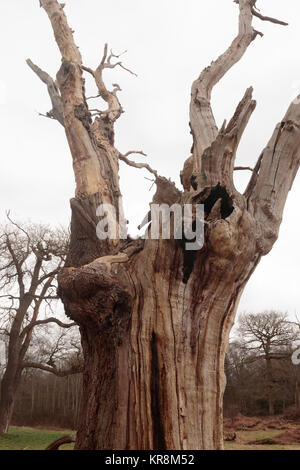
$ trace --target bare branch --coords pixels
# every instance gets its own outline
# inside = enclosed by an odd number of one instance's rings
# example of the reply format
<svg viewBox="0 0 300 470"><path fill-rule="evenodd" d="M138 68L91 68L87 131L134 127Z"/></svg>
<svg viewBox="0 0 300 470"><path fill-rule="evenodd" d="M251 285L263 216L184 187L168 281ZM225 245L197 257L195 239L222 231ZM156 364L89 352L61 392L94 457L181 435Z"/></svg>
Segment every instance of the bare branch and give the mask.
<svg viewBox="0 0 300 470"><path fill-rule="evenodd" d="M107 57L108 51L108 45L105 43L103 56L101 61L99 65L95 71L88 67L84 66L81 67L83 70L89 73L94 77L99 91L99 95L102 99L108 103L108 111L96 111L100 115L107 115L112 122L116 121L120 116L123 112L121 105L116 95L117 92L122 90L118 84L112 84L115 88L111 91L108 90L103 80L103 69L112 69L118 66L125 70L131 74L137 76L136 74L129 69L123 66L122 62L119 62L112 64L111 61L112 58L118 58L126 52L126 51L119 55L114 54L111 50L111 54Z"/></svg>
<svg viewBox="0 0 300 470"><path fill-rule="evenodd" d="M34 324L37 320L39 314L40 308L41 305L47 292L50 287L54 277L53 275L52 277L48 278L46 282L43 286L40 294L41 294L39 299L34 301L36 302L35 303L32 317L30 322L28 326L30 326L29 327L24 333L24 331L19 335L21 340L22 336L26 336L20 350L19 355L19 362L22 362L26 354L30 344L32 338L33 328L30 328L31 325L35 325Z"/></svg>
<svg viewBox="0 0 300 470"><path fill-rule="evenodd" d="M111 48L110 53L110 55L107 60L107 64L108 62L110 65L111 59L112 58L119 58L123 55L127 53L127 50L124 51L118 55L114 54Z"/></svg>
<svg viewBox="0 0 300 470"><path fill-rule="evenodd" d="M114 64L107 64L106 62L105 67L106 68L112 68L112 69L116 67L117 66L119 66L126 71L133 75L137 77L137 74L133 72L129 69L122 65L122 62L118 62Z"/></svg>
<svg viewBox="0 0 300 470"><path fill-rule="evenodd" d="M83 65L81 66L82 70L83 70L87 72L93 76L94 78L95 74L94 70L93 70L90 68ZM98 97L102 95L99 95L101 94L97 95Z"/></svg>
<svg viewBox="0 0 300 470"><path fill-rule="evenodd" d="M55 82L49 74L45 72L36 65L29 59L26 60L27 64L36 74L47 86L48 92L51 100L52 106L52 110L45 115L40 113L40 115L53 119L57 120L64 127L64 121L62 103L60 94Z"/></svg>
<svg viewBox="0 0 300 470"><path fill-rule="evenodd" d="M39 363L26 361L26 362L21 363L21 367L24 368L32 368L41 370L52 373L53 374L60 377L65 377L71 375L78 374L83 372L83 368L80 364L78 367L72 367L69 369L64 370L58 369L55 367L44 365Z"/></svg>
<svg viewBox="0 0 300 470"><path fill-rule="evenodd" d="M22 337L35 327L41 325L49 324L50 323L54 323L58 325L62 328L67 328L67 329L78 325L75 323L71 323L67 324L62 322L54 317L50 317L50 318L42 320L38 320L34 322L32 322L27 326L24 328L20 336L21 337Z"/></svg>
<svg viewBox="0 0 300 470"><path fill-rule="evenodd" d="M92 116L96 116L97 115L102 117L108 115L110 113L119 112L123 113L124 112L122 108L120 109L122 110L118 109L109 109L102 111L98 109L91 109L90 112L93 113Z"/></svg>
<svg viewBox="0 0 300 470"><path fill-rule="evenodd" d="M118 55L114 54L111 49L110 54L111 55L107 58L107 62L103 64L104 66L104 68L114 68L117 66L119 66L124 69L124 70L137 77L137 74L133 72L129 69L123 66L122 62L120 62L120 61L114 64L111 64L111 59L114 58L119 58L126 53L127 53L127 50L124 51ZM107 48L107 45L106 46Z"/></svg>
<svg viewBox="0 0 300 470"><path fill-rule="evenodd" d="M146 154L142 151L136 151L132 150L134 151L128 151L125 155L124 153L124 157L127 157L132 154L139 154L146 157L148 155Z"/></svg>
<svg viewBox="0 0 300 470"><path fill-rule="evenodd" d="M261 20L270 22L281 25L286 26L289 24L287 23L282 21L271 17L265 16L264 16L259 12L257 7L256 6L256 1L258 0L250 0L250 4L252 8L252 14L257 17ZM240 4L240 0L234 0L234 3Z"/></svg>
<svg viewBox="0 0 300 470"><path fill-rule="evenodd" d="M88 97L87 96L86 100L95 99L100 97L100 94L97 94L99 95Z"/></svg>
<svg viewBox="0 0 300 470"><path fill-rule="evenodd" d="M139 151L135 152L136 151L130 151L123 155L120 152L119 155L119 159L123 161L128 165L133 167L142 169L146 169L155 176L156 179L158 176L158 175L157 171L152 169L148 164L140 163L133 162L133 161L128 159L127 156L133 153L136 153L141 154L145 156L145 154L144 153Z"/></svg>
<svg viewBox="0 0 300 470"><path fill-rule="evenodd" d="M13 220L11 219L10 215L10 211L7 211L6 214L7 219L11 222L10 223L20 230L20 231L24 233L27 239L28 244L27 245L27 250L28 250L30 243L30 237L27 231Z"/></svg>
<svg viewBox="0 0 300 470"><path fill-rule="evenodd" d="M234 171L249 171L253 172L254 170L250 167L236 166L238 167L234 167Z"/></svg>
<svg viewBox="0 0 300 470"><path fill-rule="evenodd" d="M17 274L19 289L20 297L24 297L25 287L23 277L22 266L25 260L24 256L20 262L18 259L8 235L6 235L6 245L11 256L13 260L14 264Z"/></svg>
<svg viewBox="0 0 300 470"><path fill-rule="evenodd" d="M260 20L265 21L271 22L277 24L285 26L288 26L288 23L281 21L271 17L261 15L258 11L253 8L252 10L252 14L260 19Z"/></svg>

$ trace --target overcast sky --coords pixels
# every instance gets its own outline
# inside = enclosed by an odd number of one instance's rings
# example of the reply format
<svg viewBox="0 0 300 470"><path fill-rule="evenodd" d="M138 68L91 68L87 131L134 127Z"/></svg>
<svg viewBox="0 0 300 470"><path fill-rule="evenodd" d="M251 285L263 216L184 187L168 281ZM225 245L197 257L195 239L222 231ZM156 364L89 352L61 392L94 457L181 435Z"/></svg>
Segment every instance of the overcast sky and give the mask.
<svg viewBox="0 0 300 470"><path fill-rule="evenodd" d="M149 164L161 174L172 178L179 185L179 173L186 158L190 155L191 141L188 124L190 90L192 82L202 70L228 46L236 33L238 8L231 0L116 0L110 2L99 0L66 0L66 11L70 24L75 31L75 40L80 47L85 65L95 68L101 59L105 41L117 54L127 48L128 52L123 58L124 64L138 74L137 78L121 70L106 71L106 85L118 82L123 91L119 96L125 112L116 124L116 146L122 153L132 149L140 149L147 153ZM56 122L39 116L38 112L44 113L50 110L49 98L45 87L26 65L25 60L29 57L54 77L60 65L60 58L46 14L39 6L39 0L0 0L0 39L2 71L0 78L0 119L1 141L0 176L0 220L5 219L5 210L10 209L14 218L68 225L70 216L69 201L75 191L70 152L61 126ZM265 34L263 38L257 38L240 63L235 66L215 89L213 96L213 106L218 124L231 117L246 88L252 85L258 106L244 135L238 154L238 164L253 166L261 151L267 143L277 122L281 121L290 102L300 92L300 60L298 51L300 42L300 0L258 0L257 5L264 13L288 21L290 26L284 27L255 20L255 27ZM300 228L299 215L300 179L298 175L287 203L279 239L270 255L264 258L249 282L241 299L239 311L261 311L265 309L275 309L300 314L299 304L300 252L298 243ZM121 166L121 183L127 217L130 221L130 231L135 235L137 226L146 213L153 193L149 191L151 183L143 178L147 172ZM236 187L242 191L250 174L237 173ZM94 95L96 91L92 83L87 81L88 95ZM95 102L95 108L102 104Z"/></svg>

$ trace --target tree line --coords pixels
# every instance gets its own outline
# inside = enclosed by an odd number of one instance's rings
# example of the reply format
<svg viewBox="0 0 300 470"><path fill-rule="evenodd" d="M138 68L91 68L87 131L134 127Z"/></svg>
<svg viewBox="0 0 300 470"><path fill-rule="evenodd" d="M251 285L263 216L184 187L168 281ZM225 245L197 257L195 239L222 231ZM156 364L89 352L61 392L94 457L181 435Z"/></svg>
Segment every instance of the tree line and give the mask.
<svg viewBox="0 0 300 470"><path fill-rule="evenodd" d="M48 373L37 370L28 369L24 371L20 385L16 394L13 414L11 424L18 426L42 426L46 428L55 427L65 429L77 429L80 417L82 390L82 376L80 373L61 377Z"/></svg>

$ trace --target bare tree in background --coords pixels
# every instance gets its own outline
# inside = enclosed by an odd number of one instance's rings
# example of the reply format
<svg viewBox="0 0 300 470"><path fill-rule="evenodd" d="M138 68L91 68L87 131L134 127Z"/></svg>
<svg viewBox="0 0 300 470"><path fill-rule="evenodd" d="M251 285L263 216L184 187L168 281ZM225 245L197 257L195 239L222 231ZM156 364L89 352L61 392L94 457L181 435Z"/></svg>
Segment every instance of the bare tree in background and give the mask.
<svg viewBox="0 0 300 470"><path fill-rule="evenodd" d="M225 361L226 387L224 397L224 415L231 418L233 423L235 418L238 413L247 414L248 408L249 395L253 398L252 388L253 366L253 362L249 362L247 361L249 354L243 346L243 342L235 340L231 341L227 350Z"/></svg>
<svg viewBox="0 0 300 470"><path fill-rule="evenodd" d="M272 311L256 314L244 314L239 321L239 332L242 339L242 347L248 353L248 357L244 361L245 363L263 360L264 366L264 377L267 389L269 415L274 415L274 400L276 392L276 379L275 374L277 361L282 360L291 359L293 342L299 338L299 334L292 323L288 322L286 314Z"/></svg>
<svg viewBox="0 0 300 470"><path fill-rule="evenodd" d="M236 152L244 130L256 106L251 87L246 91L231 120L218 129L211 106L212 89L241 57L260 33L252 27L253 16L282 25L286 23L264 16L256 10L256 0L235 0L239 10L239 30L230 47L214 62L202 72L192 85L190 109L190 123L193 139L192 155L185 164L181 177L184 191L180 191L170 180L162 177L146 163L135 163L130 157L133 151L122 153L114 145L114 124L123 112L118 96L119 86L114 84L112 91L104 84L104 72L115 67L124 67L116 54L109 53L106 44L103 56L96 68L88 67L83 61L64 12L64 5L55 0L39 0L48 16L63 60L55 81L29 59L27 63L47 86L52 102L52 109L47 115L63 124L72 155L76 184L76 196L71 201L72 215L70 248L65 268L59 275L60 294L67 314L80 325L84 357L83 400L85 404L76 442L76 449L220 449L223 445L222 420L222 403L224 387L224 358L229 334L240 297L246 284L262 257L270 252L277 238L286 200L299 166L300 120L300 105L298 100L291 104L259 158L244 194L238 193L233 182ZM153 201L157 204L203 204L205 209L205 243L201 250L187 251L184 240L168 239L122 240L119 217L114 238L98 239L96 234L97 218L96 209L101 203L109 204L120 215L119 160L135 168L146 168L154 178L157 189ZM94 77L98 97L106 102L107 109L89 109L84 84L84 72Z"/></svg>
<svg viewBox="0 0 300 470"><path fill-rule="evenodd" d="M0 332L6 339L6 350L7 354L5 371L2 377L1 384L0 411L0 433L7 433L13 410L15 396L25 367L37 367L60 375L64 372L57 369L52 355L52 362L47 365L28 360L27 353L30 347L34 329L40 326L55 323L61 327L68 328L75 325L74 323L66 324L54 317L39 319L39 315L46 302L49 308L50 302L57 298L55 278L64 262L68 245L68 236L64 230L53 231L46 226L30 224L21 225L11 221L5 226L1 227L0 240Z"/></svg>
<svg viewBox="0 0 300 470"><path fill-rule="evenodd" d="M64 429L77 429L81 406L81 390L82 374L76 372L82 363L82 355L78 328L62 328L53 322L35 330L26 357L26 363L33 363L33 367L26 367L23 372L22 379L16 395L12 424L23 426L55 426Z"/></svg>

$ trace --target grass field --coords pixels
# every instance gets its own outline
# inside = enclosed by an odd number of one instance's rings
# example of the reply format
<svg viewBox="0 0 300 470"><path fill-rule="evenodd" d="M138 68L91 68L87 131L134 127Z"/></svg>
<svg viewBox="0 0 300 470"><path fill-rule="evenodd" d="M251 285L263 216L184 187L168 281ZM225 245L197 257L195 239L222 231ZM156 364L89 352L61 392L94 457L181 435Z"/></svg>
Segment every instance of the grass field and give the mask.
<svg viewBox="0 0 300 470"><path fill-rule="evenodd" d="M66 435L75 435L74 431L64 430L57 431L55 430L47 430L35 428L21 427L10 427L8 435L0 436L0 450L44 450L50 443L59 438ZM249 445L248 442L251 441L269 438L274 438L283 431L277 430L260 431L255 430L251 431L237 431L237 440L234 442L225 442L225 450L300 450L300 445ZM73 444L67 444L60 447L61 450L73 450Z"/></svg>
<svg viewBox="0 0 300 470"><path fill-rule="evenodd" d="M255 430L251 431L237 431L237 440L234 442L224 442L225 450L300 450L300 444L296 445L250 445L246 443L257 440L266 439L273 439L281 433L283 432L279 430L270 430L262 431Z"/></svg>
<svg viewBox="0 0 300 470"><path fill-rule="evenodd" d="M25 427L10 427L8 435L0 435L0 450L43 450L51 443L57 439L63 436L68 435L75 435L74 431L64 430L57 431L55 430L51 430L37 429ZM67 444L60 447L61 450L70 450L73 448L73 444Z"/></svg>

